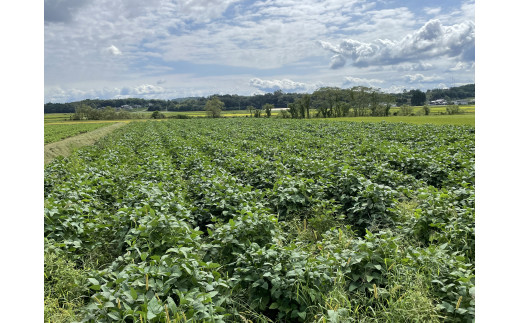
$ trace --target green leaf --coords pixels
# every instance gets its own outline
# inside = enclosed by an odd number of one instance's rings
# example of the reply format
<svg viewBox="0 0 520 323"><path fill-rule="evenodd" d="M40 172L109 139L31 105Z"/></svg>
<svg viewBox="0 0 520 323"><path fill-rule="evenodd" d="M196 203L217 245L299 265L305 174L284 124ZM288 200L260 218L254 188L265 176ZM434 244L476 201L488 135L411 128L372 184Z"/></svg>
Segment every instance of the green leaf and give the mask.
<svg viewBox="0 0 520 323"><path fill-rule="evenodd" d="M461 314L466 314L464 313L468 312L468 310L461 308L459 308L455 310L456 313Z"/></svg>
<svg viewBox="0 0 520 323"><path fill-rule="evenodd" d="M138 295L134 288L130 287L130 295L132 296L133 300L136 300Z"/></svg>
<svg viewBox="0 0 520 323"><path fill-rule="evenodd" d="M118 312L111 312L107 314L110 318L117 321L121 320L121 315L120 317Z"/></svg>
<svg viewBox="0 0 520 323"><path fill-rule="evenodd" d="M94 285L100 285L99 281L97 279L93 278L88 278L89 282L90 282Z"/></svg>
<svg viewBox="0 0 520 323"><path fill-rule="evenodd" d="M156 316L153 312L149 311L148 311L146 316L146 320L149 321L149 320L153 320L157 315Z"/></svg>

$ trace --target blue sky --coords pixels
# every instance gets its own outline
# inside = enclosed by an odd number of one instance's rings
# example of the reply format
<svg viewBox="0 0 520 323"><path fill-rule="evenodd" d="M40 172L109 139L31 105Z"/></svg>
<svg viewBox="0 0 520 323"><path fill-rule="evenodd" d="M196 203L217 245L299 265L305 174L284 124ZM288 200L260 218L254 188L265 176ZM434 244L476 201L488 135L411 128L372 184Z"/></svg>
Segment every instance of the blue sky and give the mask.
<svg viewBox="0 0 520 323"><path fill-rule="evenodd" d="M475 1L320 0L267 0L263 1L215 0L90 0L44 0L44 90L45 102L69 102L83 99L136 97L166 99L227 93L246 95L269 92L280 89L286 92L311 92L322 86L350 87L357 85L373 86L387 92L395 92L414 88L427 89L449 87L475 82Z"/></svg>

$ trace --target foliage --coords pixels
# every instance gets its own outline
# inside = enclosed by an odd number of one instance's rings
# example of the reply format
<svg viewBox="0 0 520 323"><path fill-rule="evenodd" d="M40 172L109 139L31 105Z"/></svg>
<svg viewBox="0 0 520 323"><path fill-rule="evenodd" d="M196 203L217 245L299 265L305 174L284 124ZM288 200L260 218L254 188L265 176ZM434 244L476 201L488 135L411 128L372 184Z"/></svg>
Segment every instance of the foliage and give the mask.
<svg viewBox="0 0 520 323"><path fill-rule="evenodd" d="M220 114L224 107L224 103L214 96L213 98L207 101L205 105L205 110L207 114L207 116L212 118L216 118L220 117Z"/></svg>
<svg viewBox="0 0 520 323"><path fill-rule="evenodd" d="M400 107L399 115L404 116L408 116L412 114L413 112L413 107L406 105L404 105Z"/></svg>
<svg viewBox="0 0 520 323"><path fill-rule="evenodd" d="M53 247L52 243L46 240L45 241L44 268L44 297L45 307L44 318L45 322L70 322L76 319L86 299L85 294L88 294L87 281L87 271L75 268L74 263L66 258L59 250Z"/></svg>
<svg viewBox="0 0 520 323"><path fill-rule="evenodd" d="M448 115L460 114L461 112L460 107L457 105L451 105L446 107L446 111Z"/></svg>
<svg viewBox="0 0 520 323"><path fill-rule="evenodd" d="M44 234L46 241L45 311L51 321L109 322L113 321L190 322L258 321L263 322L319 322L428 321L467 322L475 319L475 167L474 126L416 125L401 123L358 123L272 118L200 119L135 122L113 133L94 145L79 150L69 157L57 159L45 167L44 198Z"/></svg>
<svg viewBox="0 0 520 323"><path fill-rule="evenodd" d="M154 111L151 116L152 119L163 119L167 117L162 113L161 113L158 111Z"/></svg>
<svg viewBox="0 0 520 323"><path fill-rule="evenodd" d="M426 101L426 94L420 90L416 89L418 90L411 90L410 92L412 96L411 97L411 105L414 106L423 106Z"/></svg>
<svg viewBox="0 0 520 323"><path fill-rule="evenodd" d="M430 115L430 107L426 105L423 106L424 115Z"/></svg>
<svg viewBox="0 0 520 323"><path fill-rule="evenodd" d="M274 105L270 104L265 104L262 106L262 110L265 110L266 113L266 117L269 118L271 117L271 112L274 107Z"/></svg>
<svg viewBox="0 0 520 323"><path fill-rule="evenodd" d="M72 120L111 120L130 119L131 117L130 112L121 110L117 111L111 107L106 107L99 109L92 108L91 106L82 104L75 108L75 113L71 117Z"/></svg>

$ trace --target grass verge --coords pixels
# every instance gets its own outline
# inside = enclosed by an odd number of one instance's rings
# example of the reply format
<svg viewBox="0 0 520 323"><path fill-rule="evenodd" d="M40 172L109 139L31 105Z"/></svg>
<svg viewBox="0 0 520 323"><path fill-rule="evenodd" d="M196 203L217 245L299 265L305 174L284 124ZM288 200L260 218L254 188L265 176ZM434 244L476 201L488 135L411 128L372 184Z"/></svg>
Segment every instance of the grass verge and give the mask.
<svg viewBox="0 0 520 323"><path fill-rule="evenodd" d="M120 127L125 125L127 123L117 123L112 125L100 128L77 136L72 137L56 142L48 144L44 146L44 164L48 164L55 158L58 156L67 156L71 154L74 150L83 146L95 144L94 143L98 140L114 130Z"/></svg>

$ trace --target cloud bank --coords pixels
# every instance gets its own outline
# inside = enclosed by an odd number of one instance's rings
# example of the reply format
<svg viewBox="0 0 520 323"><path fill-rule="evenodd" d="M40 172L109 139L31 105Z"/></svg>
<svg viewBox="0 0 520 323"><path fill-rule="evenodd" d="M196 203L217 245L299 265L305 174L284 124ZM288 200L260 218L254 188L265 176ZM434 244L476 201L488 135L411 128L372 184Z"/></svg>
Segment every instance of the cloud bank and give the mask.
<svg viewBox="0 0 520 323"><path fill-rule="evenodd" d="M385 89L412 88L429 89L442 82L446 84L474 83L475 49L474 0L460 0L424 5L420 2L365 0L215 0L70 0L45 0L45 60L45 103L57 99L61 102L86 98L110 98L122 96L169 98L229 93L245 95L278 90L289 92L308 92L322 86L344 86L367 85ZM163 89L147 87L143 85L159 86Z"/></svg>
<svg viewBox="0 0 520 323"><path fill-rule="evenodd" d="M363 42L353 39L344 39L337 45L324 41L318 41L319 45L324 49L334 53L331 59L330 68L335 69L343 67L349 60L355 67L362 67L384 65L393 65L405 62L410 62L443 56L452 57L458 57L468 60L474 60L475 42L475 25L472 21L445 27L437 18L429 21L418 30L406 36L399 41L394 41L386 39L379 39L370 43Z"/></svg>
<svg viewBox="0 0 520 323"><path fill-rule="evenodd" d="M263 80L258 78L254 78L249 81L249 85L253 87L261 90L270 92L278 90L281 90L285 92L307 92L311 90L316 89L318 85L314 84L308 84L300 82L296 82L288 79L276 80Z"/></svg>

